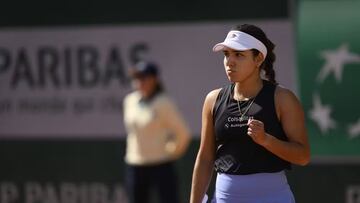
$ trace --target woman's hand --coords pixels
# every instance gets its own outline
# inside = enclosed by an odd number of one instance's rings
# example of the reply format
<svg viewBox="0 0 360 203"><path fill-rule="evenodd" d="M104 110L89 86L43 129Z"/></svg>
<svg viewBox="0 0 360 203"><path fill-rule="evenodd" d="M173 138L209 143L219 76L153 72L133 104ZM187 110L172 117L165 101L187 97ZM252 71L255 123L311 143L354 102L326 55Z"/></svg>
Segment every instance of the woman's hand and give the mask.
<svg viewBox="0 0 360 203"><path fill-rule="evenodd" d="M260 145L266 145L269 136L266 132L265 134L264 125L264 123L259 120L254 119L251 117L250 117L247 124L248 124L248 130L247 134L252 138L254 142Z"/></svg>

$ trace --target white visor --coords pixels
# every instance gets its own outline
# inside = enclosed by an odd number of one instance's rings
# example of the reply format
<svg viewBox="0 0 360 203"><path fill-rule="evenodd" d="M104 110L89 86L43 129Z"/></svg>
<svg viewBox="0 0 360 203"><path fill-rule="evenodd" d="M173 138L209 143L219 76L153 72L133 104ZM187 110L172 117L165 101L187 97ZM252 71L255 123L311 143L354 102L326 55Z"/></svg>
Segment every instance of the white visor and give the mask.
<svg viewBox="0 0 360 203"><path fill-rule="evenodd" d="M267 50L265 46L261 41L250 35L244 32L239 31L235 30L231 30L228 34L224 42L219 43L214 46L213 49L214 52L220 51L227 47L235 50L242 51L253 49L255 49L259 51L263 54L265 60L267 54Z"/></svg>

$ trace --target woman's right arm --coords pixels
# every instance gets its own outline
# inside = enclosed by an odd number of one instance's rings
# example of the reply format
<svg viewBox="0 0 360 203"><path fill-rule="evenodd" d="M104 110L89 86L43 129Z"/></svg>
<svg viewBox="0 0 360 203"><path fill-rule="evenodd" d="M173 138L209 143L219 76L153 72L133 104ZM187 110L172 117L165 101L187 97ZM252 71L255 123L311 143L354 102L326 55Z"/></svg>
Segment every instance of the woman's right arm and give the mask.
<svg viewBox="0 0 360 203"><path fill-rule="evenodd" d="M212 110L214 106L216 99L220 89L211 91L206 97L203 105L202 116L202 121L201 138L200 147L197 156L193 172L191 192L190 203L201 203L202 199L207 191L209 185L212 177L213 172L213 168L215 157L215 135L214 131Z"/></svg>

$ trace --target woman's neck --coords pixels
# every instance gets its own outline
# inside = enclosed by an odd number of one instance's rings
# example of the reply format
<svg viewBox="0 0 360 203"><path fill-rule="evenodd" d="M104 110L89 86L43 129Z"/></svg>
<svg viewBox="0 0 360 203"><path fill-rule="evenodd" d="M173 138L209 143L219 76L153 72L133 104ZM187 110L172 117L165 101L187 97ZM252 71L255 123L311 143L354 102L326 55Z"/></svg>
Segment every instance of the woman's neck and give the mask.
<svg viewBox="0 0 360 203"><path fill-rule="evenodd" d="M235 83L234 92L234 99L239 100L247 100L256 96L263 86L263 82L261 78L260 77L254 80L247 80L243 82L237 82Z"/></svg>

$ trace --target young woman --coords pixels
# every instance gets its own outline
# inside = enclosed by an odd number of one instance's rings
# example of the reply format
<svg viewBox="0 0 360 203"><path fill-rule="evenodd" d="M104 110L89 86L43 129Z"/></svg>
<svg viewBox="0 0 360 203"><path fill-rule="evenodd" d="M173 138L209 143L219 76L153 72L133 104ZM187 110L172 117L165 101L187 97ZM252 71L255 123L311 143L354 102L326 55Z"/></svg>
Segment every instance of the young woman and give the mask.
<svg viewBox="0 0 360 203"><path fill-rule="evenodd" d="M159 78L158 69L155 64L146 62L138 62L131 70L131 76L135 90L124 98L124 120L126 129L128 134L127 139L127 146L125 158L127 169L125 177L128 191L129 203L147 203L151 199L149 193L154 188L158 195L159 202L164 203L179 203L176 172L175 173L174 162L184 154L187 148L190 138L189 131L181 115L178 111L174 103L164 91Z"/></svg>
<svg viewBox="0 0 360 203"><path fill-rule="evenodd" d="M304 114L300 103L294 94L289 90L276 84L273 66L275 56L273 52L274 45L262 30L254 25L244 24L233 29L229 32L224 42L214 45L213 52L222 51L224 55L224 64L226 75L231 83L220 89L213 90L207 95L203 106L201 140L200 146L194 168L193 174L191 196L190 203L200 203L204 197L211 179L214 167L217 174L215 193L212 201L218 203L265 203L270 202L291 203L295 201L284 172L285 168L290 170L291 164L305 165L309 162L310 156L309 145L304 120Z"/></svg>

